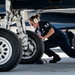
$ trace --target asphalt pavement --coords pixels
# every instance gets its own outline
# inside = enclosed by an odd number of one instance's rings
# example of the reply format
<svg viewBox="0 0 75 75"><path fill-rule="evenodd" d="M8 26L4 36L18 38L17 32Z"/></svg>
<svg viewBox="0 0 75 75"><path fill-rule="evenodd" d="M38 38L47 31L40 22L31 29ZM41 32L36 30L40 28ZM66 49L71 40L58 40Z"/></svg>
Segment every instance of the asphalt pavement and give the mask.
<svg viewBox="0 0 75 75"><path fill-rule="evenodd" d="M16 68L8 72L0 72L0 75L75 75L75 59L69 57L64 53L62 51L58 52L55 52L60 55L61 59L62 60L57 63L51 64L50 63L44 64L28 64L30 65L26 64L18 64ZM53 58L50 58L44 54L42 58L42 59L46 59L47 61L47 62L51 59Z"/></svg>

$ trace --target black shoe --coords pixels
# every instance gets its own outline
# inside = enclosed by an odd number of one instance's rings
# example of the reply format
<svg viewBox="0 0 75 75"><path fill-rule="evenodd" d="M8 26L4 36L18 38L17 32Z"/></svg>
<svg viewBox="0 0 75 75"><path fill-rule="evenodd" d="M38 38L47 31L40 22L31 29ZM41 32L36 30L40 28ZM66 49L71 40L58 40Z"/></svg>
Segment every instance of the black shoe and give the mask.
<svg viewBox="0 0 75 75"><path fill-rule="evenodd" d="M34 64L44 64L43 60L41 59L40 59Z"/></svg>
<svg viewBox="0 0 75 75"><path fill-rule="evenodd" d="M62 59L57 55L56 56L55 55L53 59L48 62L50 63L56 63Z"/></svg>
<svg viewBox="0 0 75 75"><path fill-rule="evenodd" d="M47 60L43 59L39 59L35 64L47 64Z"/></svg>

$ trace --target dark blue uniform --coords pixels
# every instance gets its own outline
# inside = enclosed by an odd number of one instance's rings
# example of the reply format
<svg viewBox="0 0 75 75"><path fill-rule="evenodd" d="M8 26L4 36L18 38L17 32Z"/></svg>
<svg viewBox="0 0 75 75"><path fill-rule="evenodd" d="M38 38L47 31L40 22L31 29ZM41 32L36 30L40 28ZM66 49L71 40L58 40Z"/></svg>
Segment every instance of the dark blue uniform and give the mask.
<svg viewBox="0 0 75 75"><path fill-rule="evenodd" d="M55 52L54 52L49 48L57 47L58 46L69 56L73 58L75 58L75 50L71 48L70 43L69 45L69 41L66 35L58 29L51 25L49 22L45 21L40 21L39 24L39 29L38 27L35 31L37 34L40 30L41 35L44 36L48 33L48 32L52 27L54 29L55 33L48 38L48 40L44 41L45 47L45 54L46 54L50 57L56 55Z"/></svg>

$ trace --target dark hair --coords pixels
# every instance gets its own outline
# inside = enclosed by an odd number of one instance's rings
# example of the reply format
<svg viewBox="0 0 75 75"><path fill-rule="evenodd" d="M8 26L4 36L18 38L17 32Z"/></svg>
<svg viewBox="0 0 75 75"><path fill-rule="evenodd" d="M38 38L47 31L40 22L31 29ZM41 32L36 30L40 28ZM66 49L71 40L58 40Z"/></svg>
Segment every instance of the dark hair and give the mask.
<svg viewBox="0 0 75 75"><path fill-rule="evenodd" d="M41 15L38 14L31 16L29 20L34 21L35 18L39 20L40 16Z"/></svg>

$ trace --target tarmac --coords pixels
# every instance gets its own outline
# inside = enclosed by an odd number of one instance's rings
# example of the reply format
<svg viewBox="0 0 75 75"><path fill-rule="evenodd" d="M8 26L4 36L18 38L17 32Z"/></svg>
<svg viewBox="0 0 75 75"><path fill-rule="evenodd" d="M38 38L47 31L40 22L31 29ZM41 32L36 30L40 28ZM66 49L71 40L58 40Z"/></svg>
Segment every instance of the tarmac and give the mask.
<svg viewBox="0 0 75 75"><path fill-rule="evenodd" d="M62 60L58 62L53 64L48 63L46 64L18 64L17 67L12 70L8 72L0 72L0 75L75 75L75 59L69 57L64 53L61 51L60 52L58 51L55 52L60 55L61 59ZM46 59L47 61L47 62L51 59L53 58L50 58L44 54L42 58L42 59Z"/></svg>

